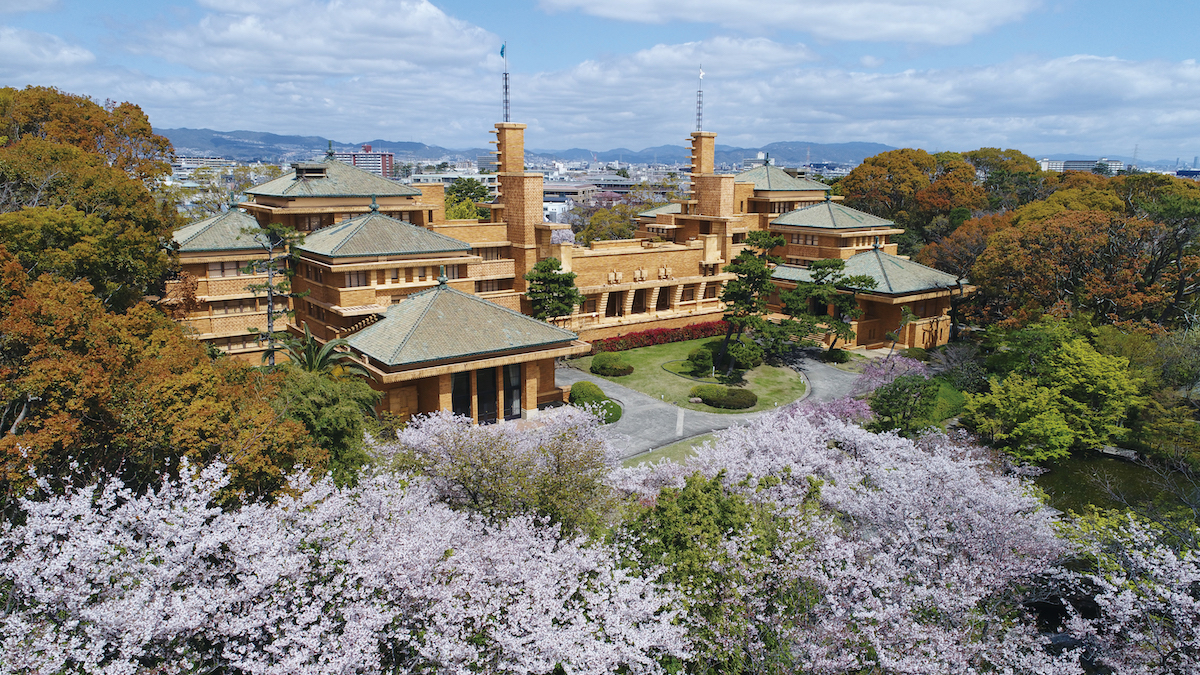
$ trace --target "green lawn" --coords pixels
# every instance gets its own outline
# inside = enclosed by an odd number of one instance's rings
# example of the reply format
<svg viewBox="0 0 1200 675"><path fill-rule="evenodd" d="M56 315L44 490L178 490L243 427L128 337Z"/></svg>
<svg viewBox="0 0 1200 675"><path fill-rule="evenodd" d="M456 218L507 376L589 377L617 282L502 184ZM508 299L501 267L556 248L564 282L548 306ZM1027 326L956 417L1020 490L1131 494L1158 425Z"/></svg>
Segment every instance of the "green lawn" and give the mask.
<svg viewBox="0 0 1200 675"><path fill-rule="evenodd" d="M710 433L660 448L647 453L624 460L623 464L629 468L644 463L656 463L665 458L677 463L681 463L690 456L694 454L694 448L715 440L715 435Z"/></svg>
<svg viewBox="0 0 1200 675"><path fill-rule="evenodd" d="M755 407L744 410L729 410L714 408L701 403L691 403L687 400L690 390L702 382L671 372L663 367L666 362L685 360L691 351L707 343L720 343L721 338L703 338L697 340L645 347L621 352L627 362L634 366L634 372L627 376L604 378L684 408L701 411L723 413L743 413L767 409L796 400L805 393L805 386L800 375L789 368L763 365L744 374L744 382L738 386L745 386L756 394L759 402ZM573 360L569 363L590 373L591 356Z"/></svg>

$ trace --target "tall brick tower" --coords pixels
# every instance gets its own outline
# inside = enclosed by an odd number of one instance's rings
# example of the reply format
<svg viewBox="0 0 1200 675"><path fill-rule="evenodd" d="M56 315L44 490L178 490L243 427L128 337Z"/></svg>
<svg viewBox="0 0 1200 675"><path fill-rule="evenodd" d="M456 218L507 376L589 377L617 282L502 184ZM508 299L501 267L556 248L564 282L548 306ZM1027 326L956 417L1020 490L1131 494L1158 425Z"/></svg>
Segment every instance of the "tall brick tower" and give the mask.
<svg viewBox="0 0 1200 675"><path fill-rule="evenodd" d="M537 260L536 226L543 222L543 176L539 173L527 173L524 169L524 124L504 122L496 124L493 133L497 134L498 176L499 201L503 206L502 217L507 226L507 235L511 245L511 254L515 263L514 290L523 293L526 289L525 274L532 269Z"/></svg>
<svg viewBox="0 0 1200 675"><path fill-rule="evenodd" d="M728 217L734 214L734 175L715 175L715 139L717 134L713 132L698 131L691 134L692 148L691 163L692 199L697 201L698 214L719 217Z"/></svg>

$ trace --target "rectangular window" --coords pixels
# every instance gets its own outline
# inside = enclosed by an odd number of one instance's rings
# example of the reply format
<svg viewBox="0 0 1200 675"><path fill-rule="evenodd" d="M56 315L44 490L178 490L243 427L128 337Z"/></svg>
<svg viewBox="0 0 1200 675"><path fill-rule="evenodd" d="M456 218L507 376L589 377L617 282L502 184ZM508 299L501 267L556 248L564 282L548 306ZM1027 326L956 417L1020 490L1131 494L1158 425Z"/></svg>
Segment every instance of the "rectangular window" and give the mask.
<svg viewBox="0 0 1200 675"><path fill-rule="evenodd" d="M684 287L681 296L681 302L687 302L694 301L696 289L695 285L689 285Z"/></svg>
<svg viewBox="0 0 1200 675"><path fill-rule="evenodd" d="M522 414L521 397L522 384L521 377L521 364L511 364L503 367L504 389L504 418L508 420L520 418Z"/></svg>
<svg viewBox="0 0 1200 675"><path fill-rule="evenodd" d="M351 288L356 287L363 287L369 285L368 271L359 270L361 271L346 272L346 286Z"/></svg>
<svg viewBox="0 0 1200 675"><path fill-rule="evenodd" d="M487 247L487 248L476 249L476 253L485 261L497 260L501 259L502 248L498 247Z"/></svg>
<svg viewBox="0 0 1200 675"><path fill-rule="evenodd" d="M716 298L718 289L720 285L719 283L709 283L705 288L704 294L704 298L709 299Z"/></svg>
<svg viewBox="0 0 1200 675"><path fill-rule="evenodd" d="M585 299L583 310L584 313L596 313L598 304L597 298L594 296L590 296Z"/></svg>
<svg viewBox="0 0 1200 675"><path fill-rule="evenodd" d="M500 291L500 280L492 279L490 280L481 280L476 282L476 293L482 293Z"/></svg>
<svg viewBox="0 0 1200 675"><path fill-rule="evenodd" d="M446 265L445 268L445 274L448 280L459 279L460 277L460 265Z"/></svg>
<svg viewBox="0 0 1200 675"><path fill-rule="evenodd" d="M740 244L744 242L746 238L746 233L734 233L732 236L732 244Z"/></svg>

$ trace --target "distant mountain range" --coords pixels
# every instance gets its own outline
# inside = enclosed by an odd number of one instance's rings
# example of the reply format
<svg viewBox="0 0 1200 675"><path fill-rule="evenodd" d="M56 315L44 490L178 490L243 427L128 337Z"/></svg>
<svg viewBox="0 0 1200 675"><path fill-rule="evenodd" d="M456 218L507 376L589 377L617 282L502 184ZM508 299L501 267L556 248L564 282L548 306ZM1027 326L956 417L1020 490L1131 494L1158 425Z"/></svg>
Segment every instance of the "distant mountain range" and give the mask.
<svg viewBox="0 0 1200 675"><path fill-rule="evenodd" d="M330 146L330 139L318 136L279 135L265 132L178 128L155 130L171 140L177 154L192 156L214 156L243 161L259 161L279 163L307 160L322 156ZM759 152L767 153L781 166L798 166L807 162L857 165L865 158L896 148L884 144L863 142L829 144L793 141L772 143L758 148L745 148L716 145L715 161L719 164L740 164L744 158L755 158ZM663 145L636 151L624 148L601 151L578 148L563 150L526 149L527 161L585 161L680 164L689 164L690 148L678 145ZM457 159L474 159L490 152L490 148L451 149L421 143L376 139L359 143L331 142L336 151L358 151L364 143L374 149L396 153L397 161L453 161ZM1097 159L1100 155L1091 156L1061 153L1031 154L1036 159L1045 158L1070 160ZM1143 167L1173 168L1177 160L1140 160L1136 163ZM1104 154L1107 158L1132 163L1132 157ZM1181 157L1180 167L1190 168L1192 161Z"/></svg>
<svg viewBox="0 0 1200 675"><path fill-rule="evenodd" d="M209 129L157 129L156 132L171 140L177 154L189 156L214 156L243 161L286 162L307 160L323 155L331 145L335 151L357 151L364 145L371 145L373 150L394 152L398 161L426 160L438 162L459 159L475 160L477 156L489 153L491 148L450 149L418 143L378 139L356 143L346 143L317 136L293 136L251 131L217 131ZM895 148L882 144L861 142L830 144L802 142L777 142L758 148L744 148L716 145L715 159L718 164L740 164L744 158L755 158L759 152L768 153L779 165L797 166L807 161L858 165L864 158ZM596 161L607 162L689 164L690 149L684 146L663 145L636 151L623 148L601 151L578 148L563 150L526 149L526 161Z"/></svg>

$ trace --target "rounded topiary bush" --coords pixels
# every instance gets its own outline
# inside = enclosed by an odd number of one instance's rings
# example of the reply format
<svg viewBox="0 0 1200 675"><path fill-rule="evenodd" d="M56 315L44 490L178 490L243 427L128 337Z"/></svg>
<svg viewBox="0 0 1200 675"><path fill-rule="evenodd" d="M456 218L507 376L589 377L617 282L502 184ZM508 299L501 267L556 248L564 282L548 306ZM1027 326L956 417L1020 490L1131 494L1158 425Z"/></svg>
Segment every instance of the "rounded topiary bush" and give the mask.
<svg viewBox="0 0 1200 675"><path fill-rule="evenodd" d="M725 396L723 408L730 409L744 409L754 407L758 401L757 395L748 389L728 388Z"/></svg>
<svg viewBox="0 0 1200 675"><path fill-rule="evenodd" d="M599 386L589 381L582 381L573 384L570 389L569 398L570 403L574 405L581 405L600 401L607 400L606 396L602 391Z"/></svg>
<svg viewBox="0 0 1200 675"><path fill-rule="evenodd" d="M580 407L585 407L593 411L606 424L618 421L622 415L622 408L618 403L605 395L598 385L589 381L581 381L572 385L569 396L570 404Z"/></svg>
<svg viewBox="0 0 1200 675"><path fill-rule="evenodd" d="M926 349L918 347L910 347L902 351L902 356L909 358L925 362L929 361L929 354Z"/></svg>
<svg viewBox="0 0 1200 675"><path fill-rule="evenodd" d="M757 395L748 390L729 387L713 384L695 386L690 392L690 397L701 399L706 405L724 409L743 409L752 407L757 404Z"/></svg>
<svg viewBox="0 0 1200 675"><path fill-rule="evenodd" d="M625 362L624 358L620 353L612 352L601 352L593 357L590 369L593 374L610 377L627 375L633 372L633 366Z"/></svg>

